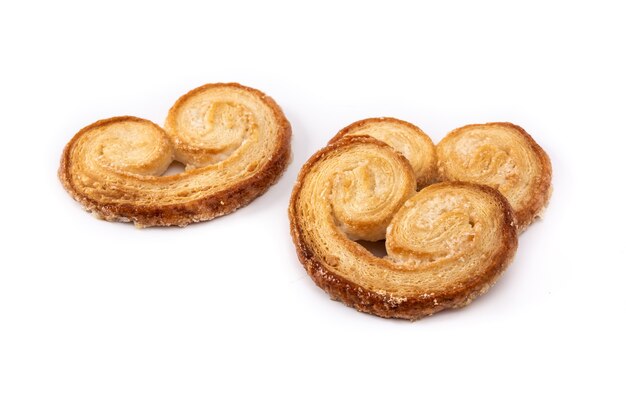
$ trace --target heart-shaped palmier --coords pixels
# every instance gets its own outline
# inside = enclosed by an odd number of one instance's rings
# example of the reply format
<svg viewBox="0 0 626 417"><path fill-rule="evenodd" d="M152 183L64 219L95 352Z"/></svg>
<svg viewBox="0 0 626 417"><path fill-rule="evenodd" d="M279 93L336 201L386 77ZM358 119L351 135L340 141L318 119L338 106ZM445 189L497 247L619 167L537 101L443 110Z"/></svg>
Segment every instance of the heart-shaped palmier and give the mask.
<svg viewBox="0 0 626 417"><path fill-rule="evenodd" d="M289 210L292 237L300 260L313 280L333 298L362 311L385 317L417 319L447 308L461 307L489 289L512 259L517 247L517 236L511 206L499 192L487 186L458 182L446 182L432 185L416 192L417 179L412 163L388 145L371 137L350 135L329 145L312 156L302 169L292 193ZM380 259L354 240L378 240L386 237L387 256Z"/></svg>
<svg viewBox="0 0 626 417"><path fill-rule="evenodd" d="M106 220L130 221L141 227L178 225L182 226L227 214L248 203L268 189L280 176L289 162L291 127L279 106L269 97L257 90L234 83L222 84L208 84L193 90L180 98L170 110L163 129L150 121L128 116L102 120L80 130L66 146L61 161L59 176L66 190L89 211ZM186 171L174 175L162 176L174 159L186 165Z"/></svg>

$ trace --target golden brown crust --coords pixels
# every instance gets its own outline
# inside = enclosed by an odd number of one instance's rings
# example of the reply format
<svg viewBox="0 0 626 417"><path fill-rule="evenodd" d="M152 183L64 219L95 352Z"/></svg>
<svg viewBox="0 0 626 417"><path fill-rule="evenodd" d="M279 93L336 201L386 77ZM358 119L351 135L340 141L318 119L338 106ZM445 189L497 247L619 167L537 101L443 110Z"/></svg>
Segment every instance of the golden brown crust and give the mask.
<svg viewBox="0 0 626 417"><path fill-rule="evenodd" d="M490 288L511 261L517 247L517 238L511 206L498 191L486 186L457 182L436 184L425 188L409 199L398 209L387 230L387 247L389 255L385 258L377 258L357 243L350 240L337 224L335 216L337 201L336 188L349 176L348 187L358 187L357 181L367 181L367 176L357 177L355 173L355 161L367 159L368 155L393 159L399 155L381 142L364 137L349 137L330 145L313 155L301 170L293 190L289 208L290 229L299 259L316 284L333 298L361 311L388 318L418 319L448 308L462 307ZM396 163L390 162L369 166L368 175L376 177L376 184L384 183L386 174L381 169ZM405 175L400 163L392 176L399 177ZM438 238L457 232L452 241Z"/></svg>
<svg viewBox="0 0 626 417"><path fill-rule="evenodd" d="M522 127L510 123L497 122L493 123L467 125L456 129L449 133L437 146L438 164L440 179L444 181L467 181L487 185L498 189L509 201L513 208L517 224L518 232L525 230L536 218L540 216L547 205L551 194L551 185L552 171L550 159L546 153Z"/></svg>
<svg viewBox="0 0 626 417"><path fill-rule="evenodd" d="M378 117L376 118L368 118L354 122L340 130L328 143L332 144L345 137L358 136L370 136L387 144L405 156L415 171L418 189L433 183L437 178L437 161L436 149L430 137L418 127L406 121L390 117Z"/></svg>
<svg viewBox="0 0 626 417"><path fill-rule="evenodd" d="M197 167L187 161L187 171L170 176L159 176L171 160L178 157L176 130L165 131L150 121L129 116L118 117L99 121L80 130L64 148L58 175L65 189L87 210L106 220L115 221L132 221L139 227L176 225L181 226L227 214L247 204L264 192L280 177L290 160L291 127L278 105L269 97L260 91L233 83L219 83L202 86L181 97L170 111L168 122L187 100L208 92L223 96L226 108L218 108L215 125L222 131L229 129L231 124L238 123L238 112L244 112L249 124L238 133L246 136L215 160L203 160L188 151L187 156L199 163ZM201 153L214 153L210 144L201 143L202 137L192 139L198 141ZM211 111L223 102L216 98ZM256 114L245 106L255 106ZM198 98L208 102L212 96ZM187 113L196 109L190 108Z"/></svg>

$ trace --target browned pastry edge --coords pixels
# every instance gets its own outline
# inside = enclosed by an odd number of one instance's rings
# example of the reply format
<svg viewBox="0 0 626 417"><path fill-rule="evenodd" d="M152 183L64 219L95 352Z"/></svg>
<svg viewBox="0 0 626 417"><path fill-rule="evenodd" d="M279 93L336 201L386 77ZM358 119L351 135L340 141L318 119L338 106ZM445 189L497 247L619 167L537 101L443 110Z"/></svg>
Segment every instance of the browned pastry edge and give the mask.
<svg viewBox="0 0 626 417"><path fill-rule="evenodd" d="M363 136L363 134L353 135L345 133L353 129L374 121L391 122L401 124L410 128L418 132L419 135L426 136L432 142L429 136L421 129L417 126L407 121L391 117L375 117L364 119L354 122L343 128L332 138L329 140L328 144L332 144L348 136ZM437 164L435 160L432 172L426 175L422 175L418 179L417 190L435 182L438 178L437 171ZM433 151L437 147L432 143Z"/></svg>
<svg viewBox="0 0 626 417"><path fill-rule="evenodd" d="M500 192L488 186L464 182L455 182L439 183L434 186L449 184L479 189L495 197L504 213L502 223L504 245L491 257L502 261L490 264L484 274L473 277L465 287L445 292L421 294L401 300L374 292L356 284L346 277L337 274L326 268L320 258L301 237L300 223L296 218L295 207L304 178L316 162L334 149L351 143L351 138L345 138L322 149L312 156L302 168L292 193L288 211L290 222L290 232L300 261L316 285L328 293L332 299L363 312L386 318L398 318L416 320L446 309L463 307L488 290L496 281L512 260L518 245L516 229L512 227L515 223L512 208ZM354 138L358 141L363 138Z"/></svg>
<svg viewBox="0 0 626 417"><path fill-rule="evenodd" d="M137 227L166 226L185 226L191 223L204 221L228 214L248 204L263 193L280 178L290 161L291 155L290 144L291 126L277 103L270 97L258 90L235 83L216 83L203 86L186 93L184 97L200 89L209 88L209 86L232 86L244 89L258 96L272 109L279 124L278 139L280 146L276 152L259 171L255 176L236 183L230 188L191 202L161 206L135 206L127 204L101 204L77 192L73 184L69 173L70 155L73 145L84 131L109 123L113 120L121 121L132 120L130 121L145 120L132 116L124 116L101 120L80 130L66 146L62 155L58 175L61 182L70 195L87 210L108 221L134 222Z"/></svg>
<svg viewBox="0 0 626 417"><path fill-rule="evenodd" d="M539 179L537 186L533 188L533 193L529 202L524 208L514 211L518 233L524 232L535 219L541 216L548 204L552 193L552 188L551 184L552 178L552 170L550 158L540 145L521 127L515 124L508 122L490 122L490 123L466 125L455 129L448 133L445 137L452 135L463 129L477 127L504 126L512 128L520 132L541 163L542 173ZM440 171L440 180L445 181L447 180Z"/></svg>

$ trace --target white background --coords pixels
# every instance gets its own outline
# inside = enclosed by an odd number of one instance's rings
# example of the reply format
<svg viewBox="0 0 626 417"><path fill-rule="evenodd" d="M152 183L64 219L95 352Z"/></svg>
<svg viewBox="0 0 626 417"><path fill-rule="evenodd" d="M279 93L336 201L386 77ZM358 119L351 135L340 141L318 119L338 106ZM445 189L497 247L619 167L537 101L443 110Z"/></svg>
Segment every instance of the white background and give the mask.
<svg viewBox="0 0 626 417"><path fill-rule="evenodd" d="M624 415L626 290L624 205L625 25L619 2L434 2L428 6L388 1L355 4L312 2L170 2L166 5L110 1L95 5L57 1L0 6L2 150L0 321L0 416L448 415L460 413L472 415ZM414 322L387 320L363 314L332 301L312 283L298 262L288 233L287 202L295 178L302 163L342 127L363 117L394 116L417 124L437 142L451 129L471 122L510 121L523 126L552 157L554 193L545 218L522 235L515 261L491 291L466 308ZM253 203L229 216L185 228L136 230L132 225L100 222L83 211L62 188L55 174L64 144L82 127L101 118L129 114L162 122L175 99L193 87L217 81L235 81L261 89L276 99L293 125L293 161L281 181Z"/></svg>

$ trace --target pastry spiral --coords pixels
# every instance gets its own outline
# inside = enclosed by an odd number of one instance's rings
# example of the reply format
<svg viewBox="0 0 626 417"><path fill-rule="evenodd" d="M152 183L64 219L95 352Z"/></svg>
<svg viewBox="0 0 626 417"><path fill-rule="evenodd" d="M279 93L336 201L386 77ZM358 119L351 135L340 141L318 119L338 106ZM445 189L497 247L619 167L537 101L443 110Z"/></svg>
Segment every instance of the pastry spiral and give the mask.
<svg viewBox="0 0 626 417"><path fill-rule="evenodd" d="M269 97L257 90L237 84L208 84L193 90L180 98L169 111L164 129L147 120L126 116L102 120L80 130L66 146L62 156L59 177L66 190L89 211L104 219L114 221L132 221L139 227L176 225L181 226L227 214L246 204L267 190L280 176L289 162L291 127L278 105ZM161 176L174 159L187 165L184 172L169 176Z"/></svg>
<svg viewBox="0 0 626 417"><path fill-rule="evenodd" d="M384 317L417 319L447 308L462 307L488 289L510 262L517 247L517 235L510 205L500 193L486 186L459 182L434 184L415 193L416 176L409 162L389 146L370 137L352 136L333 143L312 156L302 169L292 193L289 210L292 237L300 260L316 284L336 299L361 311ZM376 257L353 239L380 238L385 229L387 256L383 258Z"/></svg>
<svg viewBox="0 0 626 417"><path fill-rule="evenodd" d="M435 147L429 136L416 126L406 121L388 117L380 117L361 120L353 123L339 131L328 143L333 143L345 137L364 135L370 136L389 145L404 156L409 162L416 175L418 188L428 185L436 179L437 168Z"/></svg>
<svg viewBox="0 0 626 417"><path fill-rule="evenodd" d="M514 211L518 231L522 231L538 217L547 204L551 193L551 179L552 173L550 159L541 147L521 127L508 123L486 123L488 124L470 125L453 130L437 145L437 150L439 173L442 180L465 181L491 186L501 192L509 201Z"/></svg>

